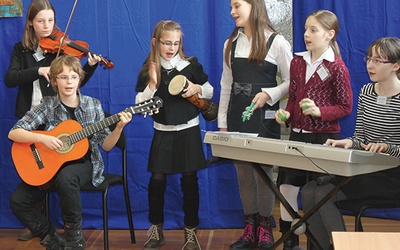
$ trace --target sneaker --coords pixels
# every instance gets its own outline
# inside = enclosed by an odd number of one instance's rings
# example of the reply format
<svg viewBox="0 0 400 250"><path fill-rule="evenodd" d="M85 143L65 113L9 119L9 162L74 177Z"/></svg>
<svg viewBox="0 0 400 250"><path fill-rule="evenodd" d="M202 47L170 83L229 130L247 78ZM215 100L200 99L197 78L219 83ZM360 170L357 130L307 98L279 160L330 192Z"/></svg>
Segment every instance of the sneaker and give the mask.
<svg viewBox="0 0 400 250"><path fill-rule="evenodd" d="M145 243L144 246L144 250L148 250L159 249L160 247L161 246L165 244L165 242L163 233L162 224L157 224L159 225L152 225L148 231L147 233L148 239Z"/></svg>
<svg viewBox="0 0 400 250"><path fill-rule="evenodd" d="M185 226L184 228L185 242L182 248L182 250L201 250L201 248L196 235L197 231L197 227L191 228Z"/></svg>

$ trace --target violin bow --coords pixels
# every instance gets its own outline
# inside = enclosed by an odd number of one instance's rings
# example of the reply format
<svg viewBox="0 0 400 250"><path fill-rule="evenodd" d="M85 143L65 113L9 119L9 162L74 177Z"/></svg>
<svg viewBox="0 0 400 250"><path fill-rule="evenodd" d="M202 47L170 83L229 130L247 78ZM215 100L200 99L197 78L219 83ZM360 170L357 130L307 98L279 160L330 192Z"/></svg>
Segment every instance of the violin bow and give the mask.
<svg viewBox="0 0 400 250"><path fill-rule="evenodd" d="M71 11L70 16L67 23L64 33L63 37L60 39L60 43L61 43L56 56L56 58L58 58L61 51L62 46L61 45L62 45L65 38L66 37L69 26L72 19L73 14L75 11L77 4L78 0L75 0L75 2Z"/></svg>

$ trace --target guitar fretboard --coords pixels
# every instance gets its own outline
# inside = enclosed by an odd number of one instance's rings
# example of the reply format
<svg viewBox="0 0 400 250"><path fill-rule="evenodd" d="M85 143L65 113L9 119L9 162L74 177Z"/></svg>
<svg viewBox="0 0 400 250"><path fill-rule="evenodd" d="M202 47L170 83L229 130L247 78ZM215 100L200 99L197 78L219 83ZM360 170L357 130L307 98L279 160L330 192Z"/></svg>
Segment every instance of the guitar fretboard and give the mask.
<svg viewBox="0 0 400 250"><path fill-rule="evenodd" d="M115 114L108 117L103 120L88 126L79 131L76 132L68 136L66 140L70 145L75 143L107 127L120 121L118 114ZM158 110L162 105L162 101L159 97L155 97L151 99L140 103L139 103L134 106L129 107L121 112L127 112L133 114L142 114L142 113L146 114L148 113L153 114L153 112L158 112Z"/></svg>

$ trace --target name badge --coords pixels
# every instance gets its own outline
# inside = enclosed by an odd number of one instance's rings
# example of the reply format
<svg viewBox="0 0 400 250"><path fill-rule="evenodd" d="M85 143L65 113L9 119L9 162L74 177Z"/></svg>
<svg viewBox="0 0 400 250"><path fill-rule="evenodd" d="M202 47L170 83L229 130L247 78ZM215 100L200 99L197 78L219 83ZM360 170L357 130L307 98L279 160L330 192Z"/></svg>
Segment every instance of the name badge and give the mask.
<svg viewBox="0 0 400 250"><path fill-rule="evenodd" d="M275 111L273 110L266 110L265 113L265 119L275 119Z"/></svg>
<svg viewBox="0 0 400 250"><path fill-rule="evenodd" d="M322 81L325 81L329 76L330 78L330 73L328 69L324 66L326 65L321 64L317 71L317 73Z"/></svg>
<svg viewBox="0 0 400 250"><path fill-rule="evenodd" d="M37 51L37 52L33 54L33 56L37 62L38 62L44 59L45 57L43 56L43 52L41 50Z"/></svg>
<svg viewBox="0 0 400 250"><path fill-rule="evenodd" d="M387 97L385 96L378 96L377 99L377 104L386 105L387 103Z"/></svg>

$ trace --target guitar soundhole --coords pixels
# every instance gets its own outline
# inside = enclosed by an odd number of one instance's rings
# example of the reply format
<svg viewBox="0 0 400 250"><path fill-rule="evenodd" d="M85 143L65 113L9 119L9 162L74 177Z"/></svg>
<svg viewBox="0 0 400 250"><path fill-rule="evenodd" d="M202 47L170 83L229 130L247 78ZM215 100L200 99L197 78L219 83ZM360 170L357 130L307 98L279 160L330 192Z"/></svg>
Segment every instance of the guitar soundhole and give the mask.
<svg viewBox="0 0 400 250"><path fill-rule="evenodd" d="M62 154L66 154L70 152L73 148L74 146L75 145L71 143L69 136L69 134L65 133L61 134L56 138L58 138L63 142L63 146L59 149L55 151L59 153Z"/></svg>

